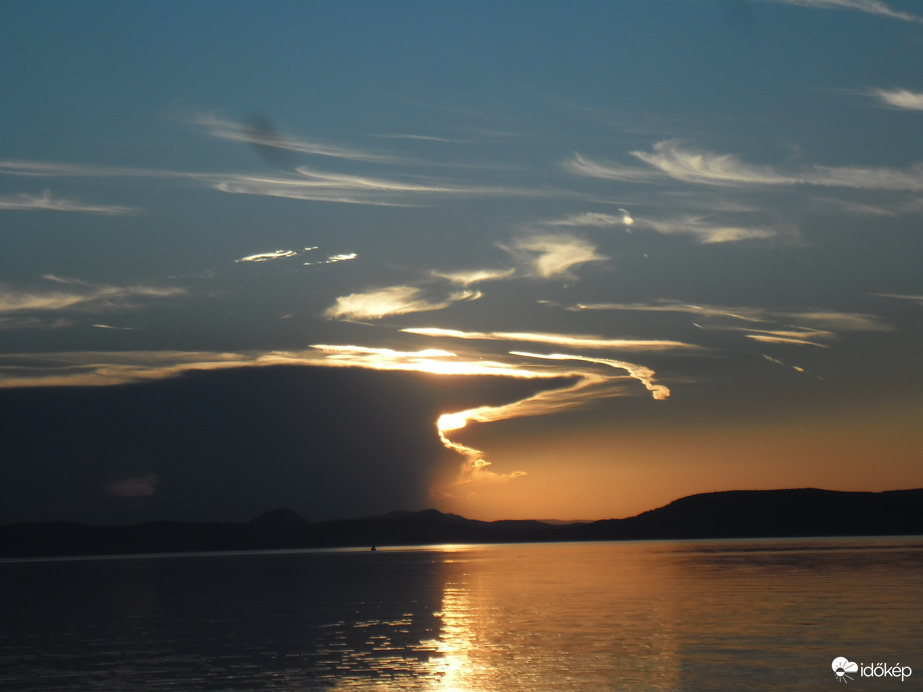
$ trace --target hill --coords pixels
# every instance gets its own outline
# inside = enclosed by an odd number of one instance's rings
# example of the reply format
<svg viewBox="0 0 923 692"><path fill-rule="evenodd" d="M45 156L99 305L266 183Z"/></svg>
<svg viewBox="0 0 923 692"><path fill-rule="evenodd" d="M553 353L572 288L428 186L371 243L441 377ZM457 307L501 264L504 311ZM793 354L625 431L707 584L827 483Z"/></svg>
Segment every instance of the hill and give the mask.
<svg viewBox="0 0 923 692"><path fill-rule="evenodd" d="M625 540L923 534L923 489L880 492L842 492L814 489L731 491L692 495L634 517L575 524L564 524L530 520L482 522L431 509L418 512L397 512L357 519L312 523L288 509L272 510L245 524L156 522L126 526L93 526L69 523L15 524L0 527L0 557L17 557L338 547L343 546L404 545L546 541Z"/></svg>

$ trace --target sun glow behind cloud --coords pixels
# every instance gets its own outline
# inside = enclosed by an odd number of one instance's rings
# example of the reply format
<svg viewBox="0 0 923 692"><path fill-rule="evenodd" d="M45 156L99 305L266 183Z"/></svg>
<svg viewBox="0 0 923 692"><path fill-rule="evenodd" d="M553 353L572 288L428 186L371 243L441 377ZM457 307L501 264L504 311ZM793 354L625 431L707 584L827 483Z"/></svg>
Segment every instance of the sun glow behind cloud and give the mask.
<svg viewBox="0 0 923 692"><path fill-rule="evenodd" d="M444 446L465 457L454 485L510 480L525 475L522 471L498 473L491 470L483 452L451 438L448 433L466 428L470 422L487 423L517 418L547 415L578 407L597 399L633 395L626 382L634 379L659 400L669 397L669 388L655 382L654 372L645 366L618 360L562 354L541 354L513 351L492 360L477 352L466 357L439 348L410 351L352 345L316 344L306 351L288 351L221 353L175 351L115 353L55 353L44 357L7 355L0 360L0 387L82 385L114 385L176 376L187 371L283 365L309 365L427 373L442 376L495 376L549 381L549 387L531 396L502 405L487 405L441 415L435 422L436 433ZM609 374L594 365L622 371L622 375ZM451 488L441 488L439 494L451 494Z"/></svg>

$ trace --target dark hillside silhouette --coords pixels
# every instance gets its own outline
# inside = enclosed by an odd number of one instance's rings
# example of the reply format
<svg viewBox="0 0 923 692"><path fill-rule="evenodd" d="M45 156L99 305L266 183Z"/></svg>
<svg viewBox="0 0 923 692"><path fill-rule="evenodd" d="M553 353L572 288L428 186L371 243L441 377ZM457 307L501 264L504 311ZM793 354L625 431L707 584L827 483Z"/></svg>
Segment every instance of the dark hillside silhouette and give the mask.
<svg viewBox="0 0 923 692"><path fill-rule="evenodd" d="M312 523L287 508L264 513L248 523L199 523L155 522L125 526L92 526L72 523L16 524L0 527L0 557L15 557L332 547L554 541L625 540L923 534L923 489L880 492L842 492L814 489L731 491L688 496L634 517L575 524L563 524L534 521L477 521L431 509L418 512L397 512L358 519Z"/></svg>

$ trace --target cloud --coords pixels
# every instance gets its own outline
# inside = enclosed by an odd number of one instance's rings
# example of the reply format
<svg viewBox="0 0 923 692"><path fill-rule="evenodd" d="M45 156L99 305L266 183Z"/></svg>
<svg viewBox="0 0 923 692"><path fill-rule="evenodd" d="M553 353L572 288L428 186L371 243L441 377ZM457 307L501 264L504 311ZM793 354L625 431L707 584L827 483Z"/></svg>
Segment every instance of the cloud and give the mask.
<svg viewBox="0 0 923 692"><path fill-rule="evenodd" d="M824 346L816 340L836 338L840 333L855 332L874 332L891 331L892 327L876 316L862 313L852 313L812 309L784 309L695 305L664 301L654 304L643 303L623 304L616 303L580 304L567 309L576 311L589 310L606 310L685 313L693 316L706 325L709 330L745 332L747 337L756 341ZM754 326L741 326L741 322ZM790 327L794 323L798 328ZM757 326L766 325L766 329Z"/></svg>
<svg viewBox="0 0 923 692"><path fill-rule="evenodd" d="M767 185L790 184L798 181L778 173L768 167L754 166L739 161L736 156L728 154L720 155L685 150L678 140L664 140L653 145L653 152L633 151L631 155L675 179L690 182L723 185Z"/></svg>
<svg viewBox="0 0 923 692"><path fill-rule="evenodd" d="M74 325L72 320L61 318L57 318L53 320L45 320L32 316L0 316L0 330L44 329L56 329L69 327ZM0 292L2 292L2 287L0 287Z"/></svg>
<svg viewBox="0 0 923 692"><path fill-rule="evenodd" d="M139 477L129 478L116 481L107 484L106 488L106 492L110 495L121 497L150 497L155 493L158 481L158 475L154 473L150 473Z"/></svg>
<svg viewBox="0 0 923 692"><path fill-rule="evenodd" d="M488 468L491 464L484 457L484 452L451 439L448 433L464 428L470 423L487 423L524 417L548 415L579 406L593 399L614 396L618 390L612 387L613 378L587 370L567 369L558 374L577 379L573 384L546 390L512 403L496 406L483 406L442 415L437 422L437 429L441 442L448 448L466 457L455 485L465 485L470 483L507 481L526 474L520 471L504 474L496 474ZM509 355L551 361L572 361L603 365L627 372L629 377L640 381L656 400L666 399L670 394L668 387L655 383L654 372L647 367L616 360L560 354L541 354L513 351Z"/></svg>
<svg viewBox="0 0 923 692"><path fill-rule="evenodd" d="M923 192L923 164L917 164L907 169L883 168L855 166L834 167L817 165L810 168L793 171L780 171L770 166L750 164L742 161L734 154L718 154L687 149L679 140L664 140L654 144L651 152L635 151L630 153L654 169L653 173L684 182L706 185L728 187L783 186L803 185L855 189ZM639 182L631 178L612 175L607 164L592 164L585 160L586 166L570 167L571 171L585 176Z"/></svg>
<svg viewBox="0 0 923 692"><path fill-rule="evenodd" d="M836 9L856 11L910 22L923 23L923 17L892 9L884 2L880 0L770 0L768 1L817 9Z"/></svg>
<svg viewBox="0 0 923 692"><path fill-rule="evenodd" d="M305 262L303 266L310 266L330 264L357 259L358 254L354 252L350 253L343 253L331 255L324 260L313 262Z"/></svg>
<svg viewBox="0 0 923 692"><path fill-rule="evenodd" d="M726 224L714 221L710 217L691 215L671 219L656 219L640 218L636 220L636 227L640 229L650 229L665 235L692 235L702 244L711 244L771 239L778 236L779 232L774 229L768 228Z"/></svg>
<svg viewBox="0 0 923 692"><path fill-rule="evenodd" d="M431 178L424 182L418 177L406 181L390 178L327 172L301 166L289 173L281 172L270 175L239 173L234 174L131 168L125 167L26 161L0 161L0 174L34 177L81 177L160 178L182 180L200 184L225 193L258 195L300 200L378 206L419 206L430 203L435 198L470 196L537 196L548 192L517 188L449 183Z"/></svg>
<svg viewBox="0 0 923 692"><path fill-rule="evenodd" d="M560 373L542 372L536 369L528 369L512 363L480 357L472 358L463 358L454 353L438 349L424 349L416 351L400 351L393 349L369 347L353 345L331 345L317 344L310 347L323 355L324 363L329 366L356 367L379 370L400 370L445 375L499 375L524 379L558 377ZM302 354L294 353L291 357L297 362L303 358Z"/></svg>
<svg viewBox="0 0 923 692"><path fill-rule="evenodd" d="M453 440L449 435L473 422L485 423L521 417L547 415L580 406L593 400L631 394L626 385L631 379L639 382L658 400L669 397L669 389L655 381L654 372L646 366L615 360L574 355L513 352L494 358L477 353L465 357L438 348L409 351L353 345L315 344L305 351L188 352L176 351L84 352L32 354L0 354L0 387L65 386L100 386L173 377L189 371L282 365L302 365L424 372L439 375L485 375L542 380L548 383L538 393L508 404L494 406L488 405L441 415L434 423L434 431L445 446L464 457L455 485L512 480L523 475L521 471L495 473L481 451ZM143 477L125 479L115 490L120 494L144 493L155 488L156 480ZM625 374L607 374L613 368Z"/></svg>
<svg viewBox="0 0 923 692"><path fill-rule="evenodd" d="M443 143L465 144L471 142L471 140L466 140L428 135L389 133L376 135L377 137L389 139L401 139L412 140L429 141Z"/></svg>
<svg viewBox="0 0 923 692"><path fill-rule="evenodd" d="M620 208L618 216L610 214L591 212L582 213L569 216L562 219L547 221L543 222L543 225L562 227L593 227L602 228L621 225L629 227L635 222L627 210Z"/></svg>
<svg viewBox="0 0 923 692"><path fill-rule="evenodd" d="M480 298L480 293L469 291L460 291L452 294L443 300L434 302L426 298L420 288L403 285L370 290L360 293L355 293L337 298L335 304L326 310L325 316L332 319L354 320L377 319L387 316L443 309L456 302Z"/></svg>
<svg viewBox="0 0 923 692"><path fill-rule="evenodd" d="M794 345L808 345L823 348L828 348L827 346L819 343L807 340L784 336L779 336L771 334L755 333L748 333L744 335L750 339L763 343L787 344Z"/></svg>
<svg viewBox="0 0 923 692"><path fill-rule="evenodd" d="M890 293L875 293L874 296L883 297L901 300L906 300L915 302L923 308L923 295L892 294Z"/></svg>
<svg viewBox="0 0 923 692"><path fill-rule="evenodd" d="M166 170L136 168L117 166L97 166L85 164L74 164L55 162L29 161L15 161L5 160L0 162L0 174L30 177L109 177L194 178L198 174Z"/></svg>
<svg viewBox="0 0 923 692"><path fill-rule="evenodd" d="M247 262L253 262L257 263L269 261L277 259L288 258L299 255L295 250L277 250L264 253L259 253L234 260L236 263Z"/></svg>
<svg viewBox="0 0 923 692"><path fill-rule="evenodd" d="M904 89L885 90L880 89L872 92L885 104L892 107L909 110L923 110L923 93L914 92Z"/></svg>
<svg viewBox="0 0 923 692"><path fill-rule="evenodd" d="M907 170L888 168L815 166L806 170L791 172L780 172L769 166L757 166L742 162L734 155L689 151L677 140L666 140L654 144L652 152L634 151L632 155L677 180L707 185L730 186L803 185L857 189L905 191L923 191L923 165L918 164Z"/></svg>
<svg viewBox="0 0 923 692"><path fill-rule="evenodd" d="M295 174L268 176L239 174L229 175L197 174L193 176L210 185L215 189L226 193L259 195L301 200L384 206L416 206L427 203L429 199L439 197L517 195L535 195L540 193L520 189L452 184L434 180L428 183L375 177L326 172L302 166L297 168Z"/></svg>
<svg viewBox="0 0 923 692"><path fill-rule="evenodd" d="M801 310L783 311L775 314L781 317L843 332L881 332L892 331L892 327L877 316L860 313L846 313L831 311L805 309Z"/></svg>
<svg viewBox="0 0 923 692"><path fill-rule="evenodd" d="M134 209L126 206L90 204L63 198L54 198L50 190L46 190L40 195L32 195L25 193L20 193L9 195L0 195L0 210L25 211L45 211L74 212L107 215L121 215L133 213Z"/></svg>
<svg viewBox="0 0 923 692"><path fill-rule="evenodd" d="M313 140L299 139L277 132L268 119L263 116L254 116L240 123L205 114L194 119L194 123L202 128L211 136L226 140L249 143L268 156L272 163L277 164L281 161L272 151L287 151L356 161L375 162L393 162L394 158Z"/></svg>
<svg viewBox="0 0 923 692"><path fill-rule="evenodd" d="M124 309L135 307L135 299L160 298L168 298L186 294L186 289L175 287L158 287L141 285L129 286L118 286L96 285L73 279L64 278L46 274L43 278L67 286L67 289L53 290L23 290L0 284L0 313L70 310L79 310L85 312L100 312L112 309Z"/></svg>
<svg viewBox="0 0 923 692"><path fill-rule="evenodd" d="M515 240L511 246L498 245L529 268L530 273L545 278L560 278L575 279L571 269L587 262L607 260L608 258L596 252L596 247L587 240L568 234L552 235L540 234Z"/></svg>
<svg viewBox="0 0 923 692"><path fill-rule="evenodd" d="M83 386L111 386L146 380L167 378L192 370L206 370L264 364L265 353L226 353L202 351L92 351L18 354L0 354L0 387Z"/></svg>
<svg viewBox="0 0 923 692"><path fill-rule="evenodd" d="M472 340L513 341L530 342L581 349L610 349L655 351L677 349L698 349L698 346L681 342L664 340L609 339L595 336L518 332L466 332L457 330L436 328L405 328L402 332L429 336Z"/></svg>
<svg viewBox="0 0 923 692"><path fill-rule="evenodd" d="M567 309L572 311L593 310L604 310L689 313L697 316L728 317L741 320L752 321L760 321L761 310L753 308L738 308L717 306L685 304L668 301L662 301L656 304L646 303L609 303L579 304Z"/></svg>
<svg viewBox="0 0 923 692"><path fill-rule="evenodd" d="M784 367L790 367L794 370L800 373L804 373L805 369L799 366L789 364L779 359L770 356L766 354L761 354L763 358L768 361Z"/></svg>
<svg viewBox="0 0 923 692"><path fill-rule="evenodd" d="M664 400L670 396L670 391L666 386L656 383L654 371L648 367L623 361L601 358L593 358L568 354L538 354L522 352L511 352L516 355L521 355L533 358L541 358L553 360L572 360L605 365L609 367L626 371L630 377L639 381L649 391L655 400Z"/></svg>
<svg viewBox="0 0 923 692"><path fill-rule="evenodd" d="M280 259L285 259L298 256L300 253L294 250L277 250L264 253L259 253L238 259L233 261L237 263L245 262L250 263L260 263ZM357 253L341 253L330 255L325 259L313 262L303 262L304 266L311 266L329 264L352 260L358 257ZM304 248L304 252L311 252L318 249L318 246Z"/></svg>
<svg viewBox="0 0 923 692"><path fill-rule="evenodd" d="M595 162L576 152L572 158L561 165L568 172L585 177L597 178L624 182L645 183L656 182L663 179L663 175L659 172L634 166L627 166L610 162Z"/></svg>
<svg viewBox="0 0 923 692"><path fill-rule="evenodd" d="M499 280L512 277L516 270L513 268L503 270L492 270L488 269L464 271L452 272L442 272L434 270L430 272L430 275L439 278L445 279L453 283L466 286L476 283Z"/></svg>

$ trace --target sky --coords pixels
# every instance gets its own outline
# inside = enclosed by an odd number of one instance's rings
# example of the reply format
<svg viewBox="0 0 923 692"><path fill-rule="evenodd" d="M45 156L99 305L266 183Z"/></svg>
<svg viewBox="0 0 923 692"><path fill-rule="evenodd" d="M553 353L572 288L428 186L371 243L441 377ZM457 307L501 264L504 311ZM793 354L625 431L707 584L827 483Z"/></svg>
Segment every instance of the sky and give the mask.
<svg viewBox="0 0 923 692"><path fill-rule="evenodd" d="M314 521L431 507L477 519L628 517L690 494L723 490L805 487L879 491L923 486L923 272L923 6L896 0L625 0L618 2L78 2L0 2L0 458L0 522L61 520L112 523L149 520L242 521L283 505Z"/></svg>

